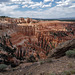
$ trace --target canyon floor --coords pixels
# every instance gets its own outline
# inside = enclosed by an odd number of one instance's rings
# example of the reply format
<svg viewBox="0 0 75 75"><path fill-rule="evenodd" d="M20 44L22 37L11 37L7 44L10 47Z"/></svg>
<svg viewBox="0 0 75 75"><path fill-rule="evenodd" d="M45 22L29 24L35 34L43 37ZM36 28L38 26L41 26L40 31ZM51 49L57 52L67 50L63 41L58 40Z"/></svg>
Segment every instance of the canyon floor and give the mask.
<svg viewBox="0 0 75 75"><path fill-rule="evenodd" d="M58 73L61 73L65 71L74 70L75 70L75 59L73 58L69 58L65 56L63 57L62 57L58 59L53 59L53 58L48 60L51 60L48 62L44 62L44 63L40 61L39 62L31 63L24 63L19 65L18 67L14 68L13 68L9 71L0 73L0 75L49 75L53 73L53 74L54 75L54 73L57 73L55 75L61 75ZM50 74L47 74L48 73Z"/></svg>

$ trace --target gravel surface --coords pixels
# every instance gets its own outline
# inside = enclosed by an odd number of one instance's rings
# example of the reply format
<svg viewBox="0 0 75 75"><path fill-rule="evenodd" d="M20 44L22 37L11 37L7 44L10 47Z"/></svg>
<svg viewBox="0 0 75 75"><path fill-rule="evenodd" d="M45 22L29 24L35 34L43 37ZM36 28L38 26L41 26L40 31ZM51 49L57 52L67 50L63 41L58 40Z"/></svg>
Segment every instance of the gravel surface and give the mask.
<svg viewBox="0 0 75 75"><path fill-rule="evenodd" d="M17 67L12 69L9 71L5 72L1 72L0 75L39 75L44 72L47 73L60 73L66 70L72 70L73 69L74 71L75 67L75 59L73 58L69 58L65 56L63 57L62 57L58 59L52 59L53 62L46 62L42 64L39 63L41 62L31 63L25 63L21 64Z"/></svg>

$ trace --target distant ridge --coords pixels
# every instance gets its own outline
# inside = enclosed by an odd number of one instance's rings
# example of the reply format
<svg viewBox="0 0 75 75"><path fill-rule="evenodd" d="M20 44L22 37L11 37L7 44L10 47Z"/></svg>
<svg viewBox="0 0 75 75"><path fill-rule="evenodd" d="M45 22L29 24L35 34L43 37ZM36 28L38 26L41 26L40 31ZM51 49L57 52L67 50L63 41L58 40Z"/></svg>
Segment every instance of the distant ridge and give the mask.
<svg viewBox="0 0 75 75"><path fill-rule="evenodd" d="M75 17L69 17L65 18L54 18L50 19L44 18L31 18L37 20L38 20L51 21L57 20L60 21L75 21ZM11 18L13 17L5 16L0 16L0 18ZM24 18L30 18L28 17L21 17ZM21 18L20 16L19 18Z"/></svg>
<svg viewBox="0 0 75 75"><path fill-rule="evenodd" d="M56 19L58 18L54 19L48 19L36 18L31 18L37 20L42 20L47 21L45 20L52 21L56 20L63 21L75 21L75 18L60 18Z"/></svg>
<svg viewBox="0 0 75 75"><path fill-rule="evenodd" d="M0 16L0 18L9 18L11 17L5 16Z"/></svg>

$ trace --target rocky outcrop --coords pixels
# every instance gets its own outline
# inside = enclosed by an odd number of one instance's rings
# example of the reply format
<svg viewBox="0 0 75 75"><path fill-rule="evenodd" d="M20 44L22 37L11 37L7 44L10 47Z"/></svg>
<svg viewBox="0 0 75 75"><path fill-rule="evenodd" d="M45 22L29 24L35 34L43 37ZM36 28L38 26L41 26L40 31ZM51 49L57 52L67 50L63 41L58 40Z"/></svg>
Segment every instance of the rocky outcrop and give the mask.
<svg viewBox="0 0 75 75"><path fill-rule="evenodd" d="M65 52L71 49L74 49L75 47L75 39L74 39L67 41L60 44L54 49L51 51L50 52L48 56L48 57L52 57L59 58L65 55Z"/></svg>

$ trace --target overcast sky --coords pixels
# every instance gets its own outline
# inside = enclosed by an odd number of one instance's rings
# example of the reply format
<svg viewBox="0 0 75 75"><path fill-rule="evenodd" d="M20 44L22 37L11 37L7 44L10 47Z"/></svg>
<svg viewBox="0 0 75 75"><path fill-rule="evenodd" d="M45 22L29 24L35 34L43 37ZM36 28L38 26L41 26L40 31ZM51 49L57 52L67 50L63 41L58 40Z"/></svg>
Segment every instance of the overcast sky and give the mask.
<svg viewBox="0 0 75 75"><path fill-rule="evenodd" d="M24 17L37 18L62 18L71 17L75 17L75 0L0 0L0 16L5 16L16 17L16 18L20 17Z"/></svg>

